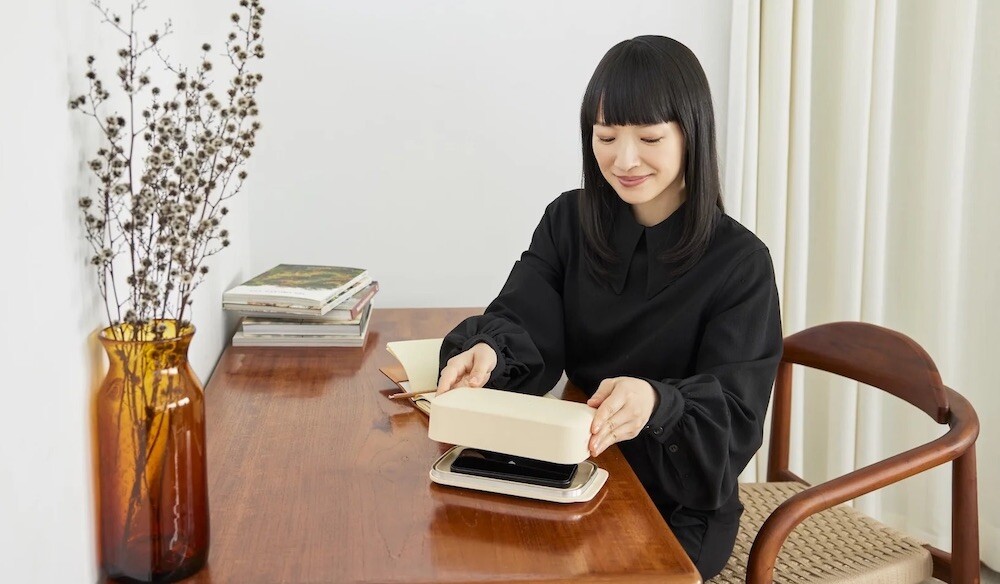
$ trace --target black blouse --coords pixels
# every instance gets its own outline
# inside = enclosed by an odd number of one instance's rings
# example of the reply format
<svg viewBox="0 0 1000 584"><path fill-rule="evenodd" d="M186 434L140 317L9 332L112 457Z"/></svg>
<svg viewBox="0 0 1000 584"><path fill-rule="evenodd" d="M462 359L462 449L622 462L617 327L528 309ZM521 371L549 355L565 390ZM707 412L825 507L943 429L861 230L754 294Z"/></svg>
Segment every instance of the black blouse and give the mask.
<svg viewBox="0 0 1000 584"><path fill-rule="evenodd" d="M783 347L778 297L769 250L753 233L717 209L716 231L703 257L681 276L670 275L674 266L655 259L681 237L686 203L656 226L644 227L635 220L628 204L618 200L610 244L622 260L612 271L611 289L595 281L586 270L578 209L580 190L566 192L549 204L527 250L515 264L503 289L482 315L467 318L445 337L440 356L441 368L453 356L483 341L495 349L499 358L487 387L541 395L553 388L565 370L569 380L591 396L604 378L627 376L648 380L659 397L646 428L635 438L617 444L659 510L672 526L685 521L674 513L683 508L702 523L741 512L736 479L761 445L765 414Z"/></svg>

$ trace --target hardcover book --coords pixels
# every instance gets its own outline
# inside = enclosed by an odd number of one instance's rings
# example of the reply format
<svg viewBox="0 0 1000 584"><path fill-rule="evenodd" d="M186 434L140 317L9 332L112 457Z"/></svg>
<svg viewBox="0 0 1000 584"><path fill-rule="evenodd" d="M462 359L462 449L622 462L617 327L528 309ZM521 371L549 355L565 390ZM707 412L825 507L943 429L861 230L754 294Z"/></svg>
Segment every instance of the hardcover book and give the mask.
<svg viewBox="0 0 1000 584"><path fill-rule="evenodd" d="M356 286L367 278L370 283L367 270L359 268L307 265L280 264L225 292L223 296L224 304L235 304L300 307L305 308L319 308L329 305L330 310L335 307L331 304L346 291ZM345 299L341 298L338 303Z"/></svg>
<svg viewBox="0 0 1000 584"><path fill-rule="evenodd" d="M362 283L346 292L357 291L325 313L321 314L314 310L310 311L303 309L288 309L272 306L223 304L225 309L246 317L243 322L294 324L307 324L311 323L336 325L343 324L351 325L358 323L366 307L370 305L379 289L379 284L376 280L366 284Z"/></svg>
<svg viewBox="0 0 1000 584"><path fill-rule="evenodd" d="M289 334L283 333L267 333L261 334L251 333L241 329L236 332L232 341L233 347L249 347L253 346L266 347L364 347L367 340L372 308L370 303L362 315L360 323L360 332L355 334L341 334L329 333L313 334L298 332Z"/></svg>
<svg viewBox="0 0 1000 584"><path fill-rule="evenodd" d="M327 304L310 306L283 301L263 298L246 302L238 302L227 300L224 296L223 309L247 316L269 314L279 318L284 316L295 317L324 318L355 295L360 293L373 282L366 272L362 277L345 289L341 289ZM343 319L344 312L340 312L340 318ZM355 308L350 310L353 314ZM363 309L363 305L358 310Z"/></svg>
<svg viewBox="0 0 1000 584"><path fill-rule="evenodd" d="M334 321L326 322L315 319L300 319L253 317L244 317L241 321L241 329L245 334L262 335L360 335L371 308L373 304L369 303L358 318L350 321Z"/></svg>

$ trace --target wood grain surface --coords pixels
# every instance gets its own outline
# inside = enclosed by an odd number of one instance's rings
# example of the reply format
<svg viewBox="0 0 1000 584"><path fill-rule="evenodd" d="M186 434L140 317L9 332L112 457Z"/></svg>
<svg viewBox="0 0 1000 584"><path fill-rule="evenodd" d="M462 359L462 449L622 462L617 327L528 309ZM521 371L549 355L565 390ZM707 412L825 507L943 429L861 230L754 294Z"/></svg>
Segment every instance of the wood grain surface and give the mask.
<svg viewBox="0 0 1000 584"><path fill-rule="evenodd" d="M595 459L611 476L600 494L591 502L566 506L435 485L428 478L429 467L448 447L427 439L427 418L407 402L397 403L386 396L399 390L377 369L396 362L384 349L387 341L443 336L462 319L482 309L375 309L366 348L227 348L206 388L211 542L208 567L185 582L260 584L290 583L535 581L699 583L698 574L615 446ZM578 389L569 386L566 397L582 399Z"/></svg>

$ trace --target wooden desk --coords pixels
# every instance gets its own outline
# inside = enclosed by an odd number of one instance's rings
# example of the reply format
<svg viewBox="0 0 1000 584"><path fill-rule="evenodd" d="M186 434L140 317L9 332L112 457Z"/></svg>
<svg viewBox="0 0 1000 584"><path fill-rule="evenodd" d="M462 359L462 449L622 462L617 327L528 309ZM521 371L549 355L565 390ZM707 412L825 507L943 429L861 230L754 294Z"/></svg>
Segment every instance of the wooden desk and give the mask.
<svg viewBox="0 0 1000 584"><path fill-rule="evenodd" d="M601 493L590 503L561 505L445 487L429 482L430 466L447 447L427 439L427 417L409 405L386 398L396 388L377 368L396 363L384 348L387 341L442 336L467 315L481 313L479 309L375 309L366 349L258 348L227 348L207 386L208 456L212 543L207 567L185 582L226 583L469 582L473 581L620 582L699 583L695 569L615 446L596 459L611 475Z"/></svg>

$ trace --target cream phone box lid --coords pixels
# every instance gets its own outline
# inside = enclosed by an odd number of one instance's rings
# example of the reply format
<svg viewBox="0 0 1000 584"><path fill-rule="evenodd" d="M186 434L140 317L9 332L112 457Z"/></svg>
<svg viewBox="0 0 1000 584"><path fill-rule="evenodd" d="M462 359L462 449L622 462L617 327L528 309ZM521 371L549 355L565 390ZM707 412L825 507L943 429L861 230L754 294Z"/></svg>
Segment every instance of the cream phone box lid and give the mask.
<svg viewBox="0 0 1000 584"><path fill-rule="evenodd" d="M431 404L430 421L428 435L432 440L561 464L577 464L589 458L588 444L591 434L590 430L596 410L584 404L485 388L456 388L435 398Z"/></svg>

